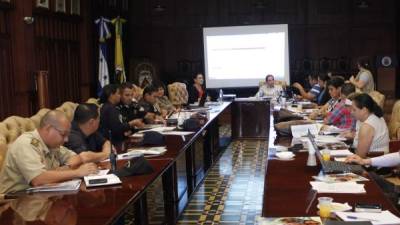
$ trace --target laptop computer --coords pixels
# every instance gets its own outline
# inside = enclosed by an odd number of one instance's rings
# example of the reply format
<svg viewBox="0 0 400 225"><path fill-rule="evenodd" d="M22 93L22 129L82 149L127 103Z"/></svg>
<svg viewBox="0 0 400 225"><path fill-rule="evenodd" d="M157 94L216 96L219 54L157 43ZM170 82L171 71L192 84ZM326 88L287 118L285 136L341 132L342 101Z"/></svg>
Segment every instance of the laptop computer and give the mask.
<svg viewBox="0 0 400 225"><path fill-rule="evenodd" d="M188 109L207 109L209 108L205 106L205 104L207 97L206 93L204 93L201 98L200 97L199 104L197 105L190 105L189 104Z"/></svg>
<svg viewBox="0 0 400 225"><path fill-rule="evenodd" d="M312 135L310 131L309 131L307 136L309 139L316 153L315 153L321 165L322 169L325 174L329 174L348 173L353 173L360 174L365 171L363 167L359 165L348 164L343 162L333 161L326 161L324 160L313 135Z"/></svg>

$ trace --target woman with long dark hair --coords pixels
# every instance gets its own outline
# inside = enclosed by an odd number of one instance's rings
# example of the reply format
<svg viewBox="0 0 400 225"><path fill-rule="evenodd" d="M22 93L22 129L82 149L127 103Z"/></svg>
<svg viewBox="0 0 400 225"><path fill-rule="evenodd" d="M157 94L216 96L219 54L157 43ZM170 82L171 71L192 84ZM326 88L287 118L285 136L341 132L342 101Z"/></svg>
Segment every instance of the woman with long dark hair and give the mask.
<svg viewBox="0 0 400 225"><path fill-rule="evenodd" d="M188 88L189 99L188 103L194 103L199 102L202 96L207 94L204 85L204 78L203 74L199 72L200 73L196 73L193 77L193 84L192 86Z"/></svg>
<svg viewBox="0 0 400 225"><path fill-rule="evenodd" d="M389 138L388 129L385 121L383 117L383 111L377 104L368 94L363 93L355 96L352 100L352 112L353 116L357 119L355 135L353 144L356 149L356 154L363 158L365 158L368 152L381 152L388 153L389 149Z"/></svg>

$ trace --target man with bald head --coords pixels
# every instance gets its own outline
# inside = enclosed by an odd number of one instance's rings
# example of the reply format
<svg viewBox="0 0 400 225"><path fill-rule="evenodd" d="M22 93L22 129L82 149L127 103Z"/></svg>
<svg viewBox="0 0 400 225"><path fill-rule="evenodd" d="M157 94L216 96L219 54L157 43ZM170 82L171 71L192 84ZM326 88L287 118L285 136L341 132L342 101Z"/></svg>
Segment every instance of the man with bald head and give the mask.
<svg viewBox="0 0 400 225"><path fill-rule="evenodd" d="M62 146L68 140L71 124L62 111L53 110L45 114L40 123L39 128L33 131L24 133L16 139L7 152L2 171L0 174L0 193L9 193L26 189L33 186L38 186L46 184L55 183L82 177L97 172L97 165L88 162L93 161L85 153L77 154Z"/></svg>

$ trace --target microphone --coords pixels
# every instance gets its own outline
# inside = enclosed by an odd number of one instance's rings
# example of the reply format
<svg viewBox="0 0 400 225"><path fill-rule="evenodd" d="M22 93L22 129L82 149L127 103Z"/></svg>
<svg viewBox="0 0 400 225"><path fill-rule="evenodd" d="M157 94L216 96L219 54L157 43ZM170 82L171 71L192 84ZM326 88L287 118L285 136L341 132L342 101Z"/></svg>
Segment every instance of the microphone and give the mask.
<svg viewBox="0 0 400 225"><path fill-rule="evenodd" d="M111 166L110 172L113 173L117 172L116 171L117 165L117 156L113 148L112 137L112 133L110 129L109 132L109 139L111 144L110 145L110 153L109 158Z"/></svg>

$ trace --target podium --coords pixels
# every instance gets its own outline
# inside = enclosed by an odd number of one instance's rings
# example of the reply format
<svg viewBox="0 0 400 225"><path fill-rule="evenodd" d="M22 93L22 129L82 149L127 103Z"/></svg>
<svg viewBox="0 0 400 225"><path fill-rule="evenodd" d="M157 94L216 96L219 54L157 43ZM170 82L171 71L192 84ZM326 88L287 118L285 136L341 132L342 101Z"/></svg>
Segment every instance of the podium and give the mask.
<svg viewBox="0 0 400 225"><path fill-rule="evenodd" d="M263 139L268 138L269 133L270 113L270 101L267 99L245 98L236 98L232 105L231 119L232 123L232 138L240 138L259 139Z"/></svg>

